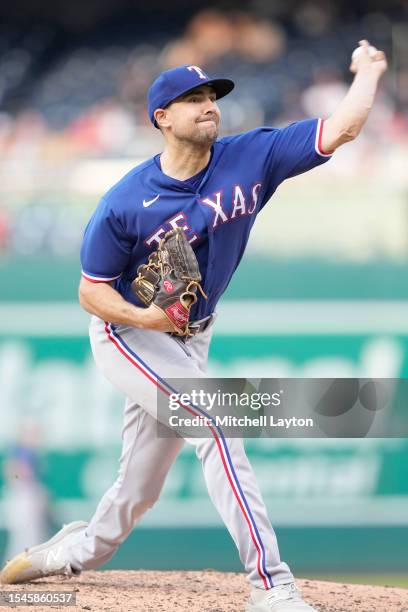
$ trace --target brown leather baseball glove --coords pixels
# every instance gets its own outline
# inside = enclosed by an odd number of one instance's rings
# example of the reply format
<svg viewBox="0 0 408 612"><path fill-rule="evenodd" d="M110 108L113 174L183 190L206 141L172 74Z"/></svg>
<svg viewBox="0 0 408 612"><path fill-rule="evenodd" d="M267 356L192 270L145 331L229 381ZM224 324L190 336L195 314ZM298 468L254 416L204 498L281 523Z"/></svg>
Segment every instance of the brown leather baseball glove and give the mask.
<svg viewBox="0 0 408 612"><path fill-rule="evenodd" d="M208 299L200 284L201 276L195 254L182 228L177 228L166 233L159 245L157 250L150 255L146 264L139 266L137 276L132 284L132 289L139 299L147 306L152 304L163 312L173 325L175 334L181 336L189 336L193 335L189 327L189 318L191 306L197 301L197 289L205 299Z"/></svg>

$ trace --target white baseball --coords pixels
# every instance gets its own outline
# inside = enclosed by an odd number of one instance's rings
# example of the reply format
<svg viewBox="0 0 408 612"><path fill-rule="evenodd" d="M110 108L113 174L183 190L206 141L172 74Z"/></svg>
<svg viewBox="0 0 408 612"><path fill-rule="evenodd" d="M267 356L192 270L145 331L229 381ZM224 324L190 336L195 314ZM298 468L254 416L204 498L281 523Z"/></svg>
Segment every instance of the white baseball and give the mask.
<svg viewBox="0 0 408 612"><path fill-rule="evenodd" d="M354 50L351 57L352 61L353 61L357 60L358 56L363 52L363 48L364 47L360 46ZM369 46L368 49L369 55L370 57L374 57L377 52L376 48L372 46Z"/></svg>

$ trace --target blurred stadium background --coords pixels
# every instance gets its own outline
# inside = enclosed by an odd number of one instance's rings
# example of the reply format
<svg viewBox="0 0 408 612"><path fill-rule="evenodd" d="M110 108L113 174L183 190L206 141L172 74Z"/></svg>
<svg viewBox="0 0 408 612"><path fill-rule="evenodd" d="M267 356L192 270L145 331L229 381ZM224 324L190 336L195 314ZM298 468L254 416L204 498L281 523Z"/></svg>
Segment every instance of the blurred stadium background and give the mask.
<svg viewBox="0 0 408 612"><path fill-rule="evenodd" d="M100 496L114 479L119 455L122 400L94 369L87 338L87 318L75 300L79 271L78 252L84 225L102 193L126 171L161 148L160 136L149 124L145 106L146 88L159 70L183 63L199 64L214 74L230 76L238 83L232 95L221 102L224 134L242 131L264 124L280 126L302 118L329 115L350 84L349 58L359 39L366 38L389 55L390 69L381 84L375 108L359 140L340 149L326 166L286 182L258 220L245 258L219 310L220 315L211 352L211 372L216 376L408 377L408 170L408 1L358 0L336 3L311 0L216 2L102 0L76 2L15 0L0 7L0 558L39 539L62 522L90 516ZM407 439L323 441L250 440L247 447L281 543L282 554L299 574L372 574L403 574L408 568L408 443ZM241 569L235 549L206 495L200 465L187 447L171 472L162 497L109 565L122 568Z"/></svg>

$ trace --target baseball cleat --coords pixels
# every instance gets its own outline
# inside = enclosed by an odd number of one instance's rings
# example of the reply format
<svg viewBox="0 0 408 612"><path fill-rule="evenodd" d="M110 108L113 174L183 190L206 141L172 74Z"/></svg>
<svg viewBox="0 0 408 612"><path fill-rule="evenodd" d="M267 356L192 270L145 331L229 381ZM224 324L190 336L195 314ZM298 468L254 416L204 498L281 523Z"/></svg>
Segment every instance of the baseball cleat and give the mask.
<svg viewBox="0 0 408 612"><path fill-rule="evenodd" d="M12 559L8 561L0 574L0 583L5 584L12 584L28 582L42 578L55 575L62 575L69 578L74 575L79 575L79 571L72 569L67 559L67 546L73 538L87 527L87 522L77 521L66 525L49 540L43 544L29 548Z"/></svg>
<svg viewBox="0 0 408 612"><path fill-rule="evenodd" d="M277 586L269 590L265 590L257 588L252 589L250 598L246 605L245 612L318 612L302 600L299 590L294 583L290 583Z"/></svg>

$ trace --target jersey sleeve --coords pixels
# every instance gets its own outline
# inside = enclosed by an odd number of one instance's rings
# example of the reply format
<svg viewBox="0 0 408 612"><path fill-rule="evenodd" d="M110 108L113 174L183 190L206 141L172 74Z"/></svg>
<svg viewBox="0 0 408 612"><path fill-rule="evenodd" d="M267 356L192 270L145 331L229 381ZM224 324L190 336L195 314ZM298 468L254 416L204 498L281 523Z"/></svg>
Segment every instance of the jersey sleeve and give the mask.
<svg viewBox="0 0 408 612"><path fill-rule="evenodd" d="M324 121L320 119L308 119L296 122L279 129L271 129L270 133L262 135L267 152L265 162L266 182L267 186L264 200L261 207L266 203L280 184L285 180L308 171L328 161L331 157L332 153L324 151L321 145L322 133Z"/></svg>
<svg viewBox="0 0 408 612"><path fill-rule="evenodd" d="M286 127L277 130L274 136L270 152L270 158L271 170L277 183L279 183L286 179L305 172L329 160L332 153L323 151L321 144L324 121L320 119L308 119L293 123Z"/></svg>
<svg viewBox="0 0 408 612"><path fill-rule="evenodd" d="M120 277L128 262L131 251L131 243L124 229L123 224L106 200L102 199L90 220L85 230L81 251L82 275L88 280L95 282L108 282Z"/></svg>

